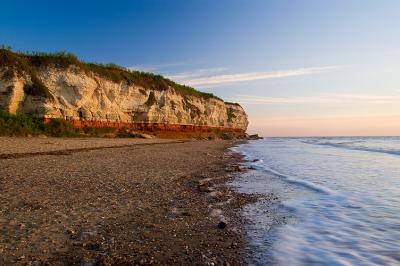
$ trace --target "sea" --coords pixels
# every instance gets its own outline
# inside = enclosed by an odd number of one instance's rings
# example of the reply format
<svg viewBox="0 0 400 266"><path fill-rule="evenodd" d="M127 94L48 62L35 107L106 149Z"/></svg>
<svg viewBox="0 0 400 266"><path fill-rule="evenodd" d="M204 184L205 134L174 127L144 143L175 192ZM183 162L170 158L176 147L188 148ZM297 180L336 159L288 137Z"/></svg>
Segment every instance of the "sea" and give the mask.
<svg viewBox="0 0 400 266"><path fill-rule="evenodd" d="M320 137L316 138L270 138L254 141L232 148L236 152L240 153L244 156L248 170L229 184L241 193L257 194L261 200L253 204L246 205L241 212L247 222L245 228L250 256L247 264L254 265L400 265L400 137Z"/></svg>

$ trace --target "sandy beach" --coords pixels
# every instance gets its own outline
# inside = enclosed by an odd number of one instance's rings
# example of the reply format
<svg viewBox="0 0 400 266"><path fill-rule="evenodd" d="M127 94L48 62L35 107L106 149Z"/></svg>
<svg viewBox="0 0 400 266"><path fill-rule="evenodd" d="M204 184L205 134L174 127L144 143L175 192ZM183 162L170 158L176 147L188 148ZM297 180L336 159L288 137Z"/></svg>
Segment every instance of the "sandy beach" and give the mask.
<svg viewBox="0 0 400 266"><path fill-rule="evenodd" d="M171 264L190 265L235 265L243 263L245 242L241 233L240 209L250 198L232 191L223 184L243 170L239 167L240 157L226 150L235 141L198 141L118 139L0 138L0 231L0 264L40 265L44 264L55 265Z"/></svg>

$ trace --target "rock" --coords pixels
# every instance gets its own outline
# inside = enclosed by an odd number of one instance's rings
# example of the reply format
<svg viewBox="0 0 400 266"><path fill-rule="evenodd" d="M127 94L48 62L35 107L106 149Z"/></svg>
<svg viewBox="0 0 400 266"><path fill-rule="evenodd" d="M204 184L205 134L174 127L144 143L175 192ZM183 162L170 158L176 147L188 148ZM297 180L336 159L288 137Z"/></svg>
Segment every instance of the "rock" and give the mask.
<svg viewBox="0 0 400 266"><path fill-rule="evenodd" d="M217 226L219 229L225 229L227 225L224 221L220 221Z"/></svg>
<svg viewBox="0 0 400 266"><path fill-rule="evenodd" d="M152 139L156 137L148 134L142 133L133 132L129 132L128 135L129 137L134 138L148 139Z"/></svg>
<svg viewBox="0 0 400 266"><path fill-rule="evenodd" d="M68 228L67 227L66 234L68 234L70 238L71 239L77 239L81 236L82 232L79 231L72 227Z"/></svg>
<svg viewBox="0 0 400 266"><path fill-rule="evenodd" d="M147 134L143 134L145 133L141 134L142 138L147 139L151 139L155 138L155 136Z"/></svg>
<svg viewBox="0 0 400 266"><path fill-rule="evenodd" d="M223 194L221 192L217 191L213 191L208 194L213 198L218 198L222 196Z"/></svg>
<svg viewBox="0 0 400 266"><path fill-rule="evenodd" d="M242 170L242 168L238 165L232 165L225 168L226 173L227 172L236 172L234 171L238 172L241 172Z"/></svg>
<svg viewBox="0 0 400 266"><path fill-rule="evenodd" d="M22 230L23 229L27 226L25 224L21 223L20 222L19 226Z"/></svg>
<svg viewBox="0 0 400 266"><path fill-rule="evenodd" d="M254 134L252 135L248 135L248 139L253 140L263 139L261 136L260 138L258 134Z"/></svg>
<svg viewBox="0 0 400 266"><path fill-rule="evenodd" d="M72 235L76 234L77 231L75 231L77 230L71 227L69 228L67 228L66 231L67 234Z"/></svg>
<svg viewBox="0 0 400 266"><path fill-rule="evenodd" d="M227 140L231 140L235 138L235 135L231 133L226 132L222 134L222 139Z"/></svg>
<svg viewBox="0 0 400 266"><path fill-rule="evenodd" d="M107 266L115 265L114 261L113 260L110 256L104 256L100 258L98 262L98 265L102 265Z"/></svg>
<svg viewBox="0 0 400 266"><path fill-rule="evenodd" d="M91 242L86 242L88 243L83 243L82 246L89 250L98 250L100 249L100 245L99 243Z"/></svg>
<svg viewBox="0 0 400 266"><path fill-rule="evenodd" d="M182 215L185 216L191 216L192 214L187 210L186 210L182 212Z"/></svg>
<svg viewBox="0 0 400 266"><path fill-rule="evenodd" d="M211 185L207 183L203 183L205 184L199 184L198 186L198 190L201 192L206 192L208 193L213 191L213 188L209 186Z"/></svg>

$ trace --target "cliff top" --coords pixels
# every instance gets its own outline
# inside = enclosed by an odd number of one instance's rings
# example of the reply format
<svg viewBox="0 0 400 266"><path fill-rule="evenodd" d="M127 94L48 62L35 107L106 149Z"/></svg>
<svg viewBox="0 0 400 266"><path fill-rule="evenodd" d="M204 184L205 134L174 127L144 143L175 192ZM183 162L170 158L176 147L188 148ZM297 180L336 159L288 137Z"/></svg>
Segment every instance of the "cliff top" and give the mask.
<svg viewBox="0 0 400 266"><path fill-rule="evenodd" d="M26 53L18 52L14 52L10 49L4 47L0 49L0 67L13 67L3 75L11 77L16 73L19 75L28 74L31 78L32 84L28 87L24 88L25 92L31 95L41 96L47 98L52 98L45 84L37 77L35 69L43 66L47 66L51 65L60 68L66 68L72 65L79 67L83 71L87 73L93 73L116 82L126 82L130 85L135 85L147 88L161 91L166 90L170 87L174 88L176 92L182 95L191 95L207 99L210 98L221 99L211 93L202 92L188 86L179 84L160 75L146 72L130 70L126 68L113 64L103 64L84 62L79 60L77 56L71 53L61 52L53 53L31 52Z"/></svg>

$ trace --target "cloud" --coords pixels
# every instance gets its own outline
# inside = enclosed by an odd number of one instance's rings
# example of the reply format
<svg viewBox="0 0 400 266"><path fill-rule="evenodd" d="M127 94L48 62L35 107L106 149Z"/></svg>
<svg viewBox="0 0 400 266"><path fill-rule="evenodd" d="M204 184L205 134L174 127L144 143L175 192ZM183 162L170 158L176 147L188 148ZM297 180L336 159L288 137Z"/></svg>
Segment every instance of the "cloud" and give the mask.
<svg viewBox="0 0 400 266"><path fill-rule="evenodd" d="M238 95L231 100L237 101L243 104L337 104L350 103L373 104L387 104L400 103L400 95L379 95L345 94L322 94L317 96L303 97L268 97L249 95Z"/></svg>
<svg viewBox="0 0 400 266"><path fill-rule="evenodd" d="M227 69L222 67L218 67L216 68L200 69L192 71L187 72L183 72L174 74L166 74L166 76L172 80L177 81L185 81L202 77L222 72L226 70Z"/></svg>
<svg viewBox="0 0 400 266"><path fill-rule="evenodd" d="M327 66L323 67L319 67L301 68L295 69L274 71L264 72L253 72L230 74L216 74L216 72L222 72L225 68L207 69L198 71L180 73L172 75L167 76L172 79L185 85L202 87L206 86L215 85L229 84L241 82L273 79L316 74L320 73L334 70L340 68L340 66Z"/></svg>
<svg viewBox="0 0 400 266"><path fill-rule="evenodd" d="M130 70L149 71L154 72L158 72L164 69L175 67L177 67L184 66L189 64L189 62L178 62L174 63L156 64L155 64L134 65L126 68Z"/></svg>

